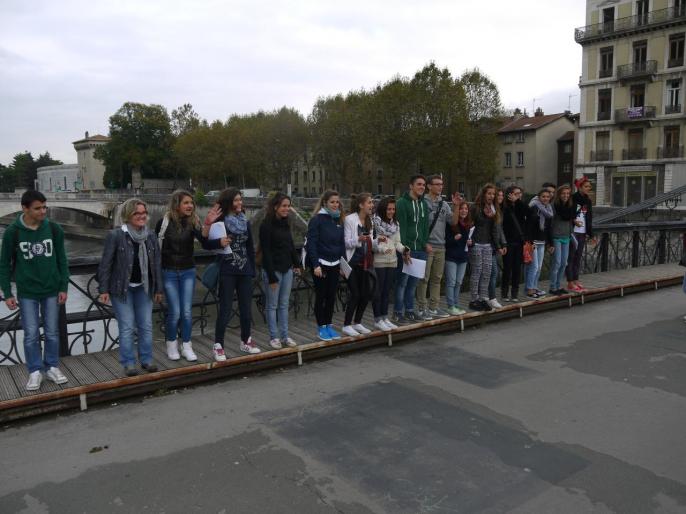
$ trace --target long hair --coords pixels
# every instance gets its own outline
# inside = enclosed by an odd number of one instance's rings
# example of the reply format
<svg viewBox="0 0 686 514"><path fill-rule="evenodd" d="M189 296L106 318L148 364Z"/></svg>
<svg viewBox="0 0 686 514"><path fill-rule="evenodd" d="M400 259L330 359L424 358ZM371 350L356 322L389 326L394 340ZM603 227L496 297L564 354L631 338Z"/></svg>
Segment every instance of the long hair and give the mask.
<svg viewBox="0 0 686 514"><path fill-rule="evenodd" d="M473 221L471 215L471 210L467 201L463 199L459 200L454 208L452 215L452 222L451 224L453 227L462 222L461 221L459 216L459 212L463 205L467 205L467 215L464 221L463 226L466 228L471 228L473 225Z"/></svg>
<svg viewBox="0 0 686 514"><path fill-rule="evenodd" d="M122 224L127 224L135 212L138 205L143 205L147 209L147 204L143 200L133 197L135 198L130 198L123 203L120 216Z"/></svg>
<svg viewBox="0 0 686 514"><path fill-rule="evenodd" d="M234 213L233 203L236 196L242 195L239 189L231 187L221 191L217 199L217 202L220 206L223 215L226 216Z"/></svg>
<svg viewBox="0 0 686 514"><path fill-rule="evenodd" d="M276 215L275 211L281 204L285 200L292 200L289 196L281 192L277 192L267 201L266 206L265 221L271 222L276 219Z"/></svg>
<svg viewBox="0 0 686 514"><path fill-rule="evenodd" d="M192 200L194 209L190 217L191 226L198 228L200 227L200 221L196 211L196 205L193 197L191 193L185 190L176 190L171 195L166 214L177 226L181 226L181 219L178 210L183 200L187 197Z"/></svg>
<svg viewBox="0 0 686 514"><path fill-rule="evenodd" d="M478 212L482 212L486 206L486 194L489 189L491 189L494 191L494 195L493 204L495 208L495 222L500 223L502 219L500 207L497 203L495 198L495 194L497 194L497 189L495 185L490 183L486 183L482 188L475 198L474 204Z"/></svg>
<svg viewBox="0 0 686 514"><path fill-rule="evenodd" d="M571 197L572 190L570 185L565 184L557 188L554 198L553 202L554 206L559 206L570 207L573 205L573 201ZM570 195L566 202L562 204L561 197L561 193L565 190L569 190Z"/></svg>
<svg viewBox="0 0 686 514"><path fill-rule="evenodd" d="M312 215L316 215L322 207L326 206L326 204L331 197L336 196L341 196L338 192L334 190L326 190L322 195L316 204ZM344 220L344 213L342 203L340 203L340 223L342 224Z"/></svg>
<svg viewBox="0 0 686 514"><path fill-rule="evenodd" d="M376 208L376 213L379 218L383 221L387 223L393 223L397 224L397 216L394 212L393 218L389 220L387 213L389 204L396 204L395 199L387 196L381 199L378 204Z"/></svg>
<svg viewBox="0 0 686 514"><path fill-rule="evenodd" d="M371 193L365 192L360 193L351 195L350 206L350 212L359 213L361 209L361 205L367 201L367 200L372 198ZM366 216L365 221L365 228L368 232L371 231L372 225L370 216Z"/></svg>

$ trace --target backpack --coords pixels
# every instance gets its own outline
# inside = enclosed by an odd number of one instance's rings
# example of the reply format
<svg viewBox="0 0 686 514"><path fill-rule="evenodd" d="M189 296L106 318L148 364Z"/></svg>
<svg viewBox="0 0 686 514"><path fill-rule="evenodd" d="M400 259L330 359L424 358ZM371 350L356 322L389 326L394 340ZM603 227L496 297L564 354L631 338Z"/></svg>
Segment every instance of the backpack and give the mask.
<svg viewBox="0 0 686 514"><path fill-rule="evenodd" d="M158 236L158 243L161 251L163 245L164 237L165 239L165 234L169 225L170 220L168 215L165 215L162 220L162 222Z"/></svg>

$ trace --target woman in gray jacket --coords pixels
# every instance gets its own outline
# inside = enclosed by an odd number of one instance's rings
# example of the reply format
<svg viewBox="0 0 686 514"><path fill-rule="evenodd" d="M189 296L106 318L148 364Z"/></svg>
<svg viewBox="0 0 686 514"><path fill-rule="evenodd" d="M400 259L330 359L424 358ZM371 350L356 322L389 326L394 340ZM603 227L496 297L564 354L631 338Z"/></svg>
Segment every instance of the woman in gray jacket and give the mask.
<svg viewBox="0 0 686 514"><path fill-rule="evenodd" d="M162 300L161 260L158 242L154 232L147 228L147 204L138 198L131 198L122 205L122 227L111 230L107 237L98 271L99 293L99 301L104 304L111 301L119 329L120 361L127 376L136 376L134 345L134 329L138 337L138 356L142 369L149 372L157 371L157 367L152 363L152 300L159 304Z"/></svg>

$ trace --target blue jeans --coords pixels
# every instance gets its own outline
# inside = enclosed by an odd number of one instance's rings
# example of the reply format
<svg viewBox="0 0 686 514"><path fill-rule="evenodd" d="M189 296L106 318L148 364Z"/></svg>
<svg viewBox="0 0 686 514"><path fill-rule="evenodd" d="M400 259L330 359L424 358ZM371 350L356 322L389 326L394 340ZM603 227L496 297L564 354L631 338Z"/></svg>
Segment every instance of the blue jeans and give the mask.
<svg viewBox="0 0 686 514"><path fill-rule="evenodd" d="M190 342L191 338L192 324L192 305L196 274L195 273L195 268L180 270L162 270L164 289L168 307L166 321L166 341L173 341L177 340L179 319L181 321L181 334L183 342Z"/></svg>
<svg viewBox="0 0 686 514"><path fill-rule="evenodd" d="M279 338L283 340L288 337L288 313L290 296L293 280L293 270L291 269L284 273L275 270L275 274L278 279L275 290L270 286L268 277L266 271L263 270L262 275L265 290L266 302L265 310L271 340Z"/></svg>
<svg viewBox="0 0 686 514"><path fill-rule="evenodd" d="M463 262L457 262L446 260L445 265L446 291L446 300L448 307L458 307L459 303L459 296L467 265L467 261Z"/></svg>
<svg viewBox="0 0 686 514"><path fill-rule="evenodd" d="M405 313L414 312L415 293L419 279L418 277L411 276L402 272L403 266L403 260L401 256L398 256L398 265L396 279L394 310L397 314L403 314L403 306ZM417 258L423 260L427 260L427 253L423 251L410 251L411 258Z"/></svg>
<svg viewBox="0 0 686 514"><path fill-rule="evenodd" d="M119 339L120 363L124 366L134 366L136 359L134 348L134 331L137 332L138 346L138 356L141 364L151 364L152 360L152 300L149 295L145 293L143 285L136 287L129 287L125 299L113 296L111 299L119 329Z"/></svg>
<svg viewBox="0 0 686 514"><path fill-rule="evenodd" d="M18 298L18 302L21 312L21 322L24 333L24 354L29 373L41 370L46 370L50 367L57 367L59 362L59 333L58 326L59 308L56 295L38 300L26 298ZM44 347L44 355L41 347L39 331L40 324L39 309L43 319L45 340Z"/></svg>
<svg viewBox="0 0 686 514"><path fill-rule="evenodd" d="M570 243L568 242L564 243L558 240L554 240L554 246L555 250L552 258L550 274L550 290L553 291L560 289L560 284L565 274L569 253Z"/></svg>
<svg viewBox="0 0 686 514"><path fill-rule="evenodd" d="M542 266L545 253L545 243L535 243L534 246L533 257L532 262L526 265L525 273L526 275L526 290L536 290Z"/></svg>

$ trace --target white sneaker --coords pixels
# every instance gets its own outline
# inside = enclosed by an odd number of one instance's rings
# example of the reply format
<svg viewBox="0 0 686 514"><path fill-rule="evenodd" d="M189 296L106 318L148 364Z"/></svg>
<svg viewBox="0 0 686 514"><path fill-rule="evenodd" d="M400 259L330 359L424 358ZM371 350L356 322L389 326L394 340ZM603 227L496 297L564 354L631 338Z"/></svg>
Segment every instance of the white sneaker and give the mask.
<svg viewBox="0 0 686 514"><path fill-rule="evenodd" d="M216 343L213 346L214 359L219 362L224 361L226 361L226 356L223 348L220 344Z"/></svg>
<svg viewBox="0 0 686 514"><path fill-rule="evenodd" d="M389 318L384 318L383 320L386 325L387 326L392 330L397 329L398 327L398 326L391 322Z"/></svg>
<svg viewBox="0 0 686 514"><path fill-rule="evenodd" d="M298 345L297 344L291 337L287 337L283 339L281 339L282 346L284 344L288 346L289 347L295 347Z"/></svg>
<svg viewBox="0 0 686 514"><path fill-rule="evenodd" d="M487 303L494 309L500 309L504 307L494 298L495 299L491 299L487 300Z"/></svg>
<svg viewBox="0 0 686 514"><path fill-rule="evenodd" d="M63 384L68 382L68 378L63 374L59 368L55 367L50 367L46 373L47 378L54 382L56 384Z"/></svg>
<svg viewBox="0 0 686 514"><path fill-rule="evenodd" d="M282 345L281 341L277 338L275 338L270 340L270 346L275 349L282 349Z"/></svg>
<svg viewBox="0 0 686 514"><path fill-rule="evenodd" d="M245 353L252 354L257 354L261 352L261 349L253 342L250 336L246 342L241 341L239 347L240 351Z"/></svg>
<svg viewBox="0 0 686 514"><path fill-rule="evenodd" d="M192 362L197 361L197 356L194 352L192 348L192 342L182 342L182 348L181 353L184 358L188 361Z"/></svg>
<svg viewBox="0 0 686 514"><path fill-rule="evenodd" d="M355 324L357 325L353 325L353 328L359 333L363 335L371 333L371 330L368 329L361 324Z"/></svg>
<svg viewBox="0 0 686 514"><path fill-rule="evenodd" d="M26 391L35 391L39 389L41 385L43 378L42 374L40 370L33 372L29 374L29 378L26 387Z"/></svg>
<svg viewBox="0 0 686 514"><path fill-rule="evenodd" d="M178 342L175 340L170 340L166 342L167 355L170 360L175 361L180 359L180 355L178 349Z"/></svg>
<svg viewBox="0 0 686 514"><path fill-rule="evenodd" d="M374 326L378 329L382 331L389 331L392 329L386 324L385 320L381 319L374 323Z"/></svg>
<svg viewBox="0 0 686 514"><path fill-rule="evenodd" d="M346 325L348 326L343 326L342 330L343 334L354 337L357 336L362 335L350 325Z"/></svg>

